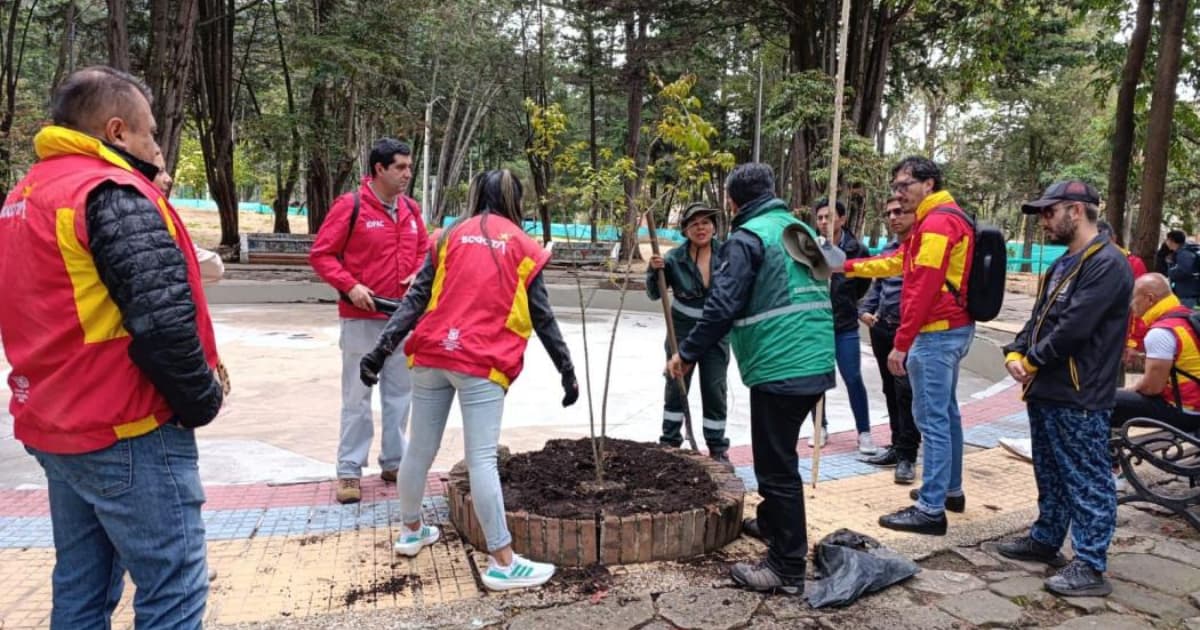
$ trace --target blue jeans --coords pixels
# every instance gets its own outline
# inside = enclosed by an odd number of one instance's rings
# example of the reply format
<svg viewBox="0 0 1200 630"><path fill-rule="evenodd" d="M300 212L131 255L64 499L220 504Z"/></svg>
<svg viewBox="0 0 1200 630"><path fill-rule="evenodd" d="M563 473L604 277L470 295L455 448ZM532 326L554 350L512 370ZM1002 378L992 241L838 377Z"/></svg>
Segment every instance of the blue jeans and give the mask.
<svg viewBox="0 0 1200 630"><path fill-rule="evenodd" d="M493 552L511 544L512 539L506 523L505 510L499 477L497 452L505 392L501 386L490 380L447 370L417 367L412 370L413 393L411 433L407 451L398 471L398 488L400 515L404 523L421 521L421 508L428 472L439 449L451 405L457 392L463 419L464 445L474 511L487 540L487 552Z"/></svg>
<svg viewBox="0 0 1200 630"><path fill-rule="evenodd" d="M201 628L208 590L204 525L200 513L205 499L199 476L197 449L193 431L168 424L148 434L119 442L103 450L77 455L58 455L26 448L38 461L47 476L56 560L52 576L53 600L51 627L55 629L85 630L110 628L111 614L121 597L124 571L128 570L135 585L134 607L136 628Z"/></svg>
<svg viewBox="0 0 1200 630"><path fill-rule="evenodd" d="M870 423L868 398L861 372L861 353L859 332L857 326L854 330L835 334L835 351L837 368L846 387L853 415L858 433L870 432Z"/></svg>
<svg viewBox="0 0 1200 630"><path fill-rule="evenodd" d="M1031 538L1056 549L1061 547L1069 530L1076 557L1100 572L1106 571L1108 547L1116 527L1117 500L1108 446L1111 410L1087 410L1053 406L1031 402L1027 404L1032 442L1034 469L1038 492L1038 518L1031 529Z"/></svg>
<svg viewBox="0 0 1200 630"><path fill-rule="evenodd" d="M937 515L943 513L946 495L962 495L963 436L960 412L956 396L960 365L969 350L976 328L972 325L945 331L922 333L918 335L907 356L906 365L913 394L913 415L924 441L922 480L917 507L926 514Z"/></svg>

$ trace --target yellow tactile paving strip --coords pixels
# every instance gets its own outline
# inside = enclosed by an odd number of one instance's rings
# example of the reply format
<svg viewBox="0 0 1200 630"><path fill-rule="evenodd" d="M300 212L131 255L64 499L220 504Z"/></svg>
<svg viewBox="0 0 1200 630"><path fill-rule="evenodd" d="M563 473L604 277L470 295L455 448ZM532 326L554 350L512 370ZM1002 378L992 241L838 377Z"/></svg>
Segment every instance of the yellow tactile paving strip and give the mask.
<svg viewBox="0 0 1200 630"><path fill-rule="evenodd" d="M412 560L393 556L390 546L395 533L387 528L366 528L305 537L265 537L208 543L209 563L220 575L211 587L207 623L259 621L348 610L398 608L475 598L480 595L466 550L451 531L444 540ZM806 504L811 542L843 526L895 543L908 536L877 527L877 518L882 514L910 504L907 494L912 486L897 486L891 482L891 471L822 483L814 491L806 484ZM951 529L986 523L1011 512L1035 507L1036 493L1031 466L994 449L967 454L964 467L968 509L965 514L950 514ZM51 600L50 574L55 554L49 549L0 549L0 629L46 628ZM127 584L122 602L115 615L113 628L132 628L132 584ZM732 555L752 554L762 547L738 541L726 549ZM753 492L747 496L748 515L759 499ZM383 584L382 592L371 592Z"/></svg>

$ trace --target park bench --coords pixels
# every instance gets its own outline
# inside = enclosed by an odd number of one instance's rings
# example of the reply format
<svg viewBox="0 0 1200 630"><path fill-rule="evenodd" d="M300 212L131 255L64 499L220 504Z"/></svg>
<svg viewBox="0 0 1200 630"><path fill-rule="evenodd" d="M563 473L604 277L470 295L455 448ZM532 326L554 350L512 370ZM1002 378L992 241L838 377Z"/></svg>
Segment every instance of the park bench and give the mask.
<svg viewBox="0 0 1200 630"><path fill-rule="evenodd" d="M316 236L307 234L243 233L240 236L240 247L239 262L243 264L262 264L307 265L309 254Z"/></svg>
<svg viewBox="0 0 1200 630"><path fill-rule="evenodd" d="M618 260L619 242L602 242L592 243L588 241L553 241L547 246L552 254L552 264L557 265L578 267L585 266L604 266Z"/></svg>
<svg viewBox="0 0 1200 630"><path fill-rule="evenodd" d="M1119 429L1113 444L1121 470L1132 491L1120 497L1117 503L1146 502L1161 506L1181 516L1198 531L1200 531L1200 437L1177 429L1163 422L1147 418L1132 418ZM1151 469L1186 480L1186 488L1179 488L1177 484L1158 483L1147 476ZM1148 464L1139 469L1137 464Z"/></svg>

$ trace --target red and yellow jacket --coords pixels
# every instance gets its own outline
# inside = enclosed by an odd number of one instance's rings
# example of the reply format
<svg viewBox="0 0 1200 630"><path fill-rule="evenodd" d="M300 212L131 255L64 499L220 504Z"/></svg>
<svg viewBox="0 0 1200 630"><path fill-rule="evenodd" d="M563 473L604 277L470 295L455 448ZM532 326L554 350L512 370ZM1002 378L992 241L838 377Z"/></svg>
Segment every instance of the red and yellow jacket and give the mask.
<svg viewBox="0 0 1200 630"><path fill-rule="evenodd" d="M1188 321L1191 310L1181 304L1177 296L1169 295L1149 309L1140 320L1150 329L1164 329L1173 333L1177 341L1175 355L1172 366L1172 379L1161 393L1162 398L1172 406L1176 406L1176 382L1182 409L1191 412L1200 412L1200 382L1186 375L1200 376L1200 339Z"/></svg>
<svg viewBox="0 0 1200 630"><path fill-rule="evenodd" d="M964 306L947 287L947 282L954 286L960 295L966 294L974 243L972 227L956 212L937 211L944 208L961 212L948 191L938 191L925 198L916 210L917 221L909 235L897 250L873 257L846 261L846 277L878 278L903 275L901 294L901 322L894 339L895 350L908 353L918 333L942 331L969 325L972 321Z"/></svg>
<svg viewBox="0 0 1200 630"><path fill-rule="evenodd" d="M40 160L8 195L0 212L0 332L12 371L8 379L13 395L10 405L16 439L38 450L61 454L85 453L108 447L118 440L150 433L174 415L171 406L147 376L129 356L133 339L123 323L123 315L102 279L91 252L86 212L89 193L105 181L134 188L157 206L167 230L183 255L195 308L195 326L208 368L217 366L216 345L193 244L179 216L158 189L121 156L91 136L53 125L42 130L34 140Z"/></svg>
<svg viewBox="0 0 1200 630"><path fill-rule="evenodd" d="M549 260L551 254L526 235L520 227L502 217L489 213L484 226L481 214L451 228L438 245L435 276L426 310L404 346L410 365L443 369L489 379L507 389L522 371L524 352L533 328L527 289Z"/></svg>

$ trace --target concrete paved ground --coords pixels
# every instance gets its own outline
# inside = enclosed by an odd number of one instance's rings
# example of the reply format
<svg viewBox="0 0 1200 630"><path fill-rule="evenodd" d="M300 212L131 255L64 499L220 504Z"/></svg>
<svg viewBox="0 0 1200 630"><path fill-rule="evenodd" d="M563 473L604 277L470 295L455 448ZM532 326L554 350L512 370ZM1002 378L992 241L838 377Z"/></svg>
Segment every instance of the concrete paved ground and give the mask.
<svg viewBox="0 0 1200 630"><path fill-rule="evenodd" d="M233 389L222 412L212 424L199 431L202 474L206 483L295 482L333 476L339 423L341 365L336 308L334 304L255 304L251 305L214 305L212 311L221 355L230 372ZM644 312L625 312L616 333L607 406L602 403L604 377L615 311L590 310L586 324L592 377L592 407L597 428L606 421L609 436L645 441L657 441L661 425L665 326L660 315ZM527 352L525 371L512 387L506 400L502 440L515 451L537 449L550 438L583 436L589 433L588 397L585 392L574 407L562 409L559 377L535 336ZM11 417L0 413L0 488L45 485L33 459L12 438ZM727 434L734 446L749 445L748 389L741 383L734 361L729 370L729 414ZM573 355L582 389L586 388L583 339L584 323L577 310L558 307L559 323ZM877 368L868 344L863 343L861 355L873 426L888 424ZM447 470L463 456L461 415L454 407L434 470ZM840 386L828 394L827 410L831 433L853 430L854 424L844 389ZM961 401L989 387L991 381L965 370L958 389ZM692 391L691 404L698 436L701 414L699 387ZM0 408L7 410L9 391L0 390ZM8 367L0 358L0 378L7 378ZM377 456L377 440L370 457Z"/></svg>

